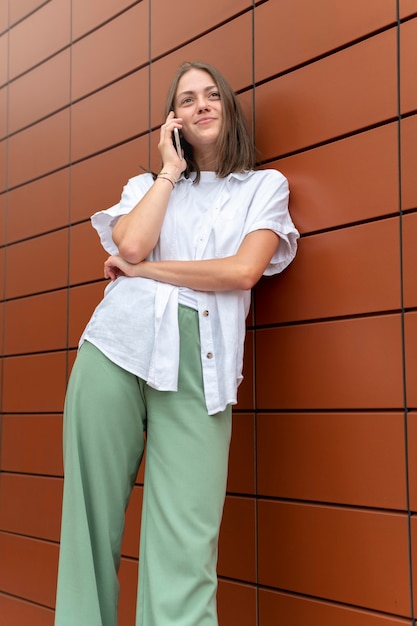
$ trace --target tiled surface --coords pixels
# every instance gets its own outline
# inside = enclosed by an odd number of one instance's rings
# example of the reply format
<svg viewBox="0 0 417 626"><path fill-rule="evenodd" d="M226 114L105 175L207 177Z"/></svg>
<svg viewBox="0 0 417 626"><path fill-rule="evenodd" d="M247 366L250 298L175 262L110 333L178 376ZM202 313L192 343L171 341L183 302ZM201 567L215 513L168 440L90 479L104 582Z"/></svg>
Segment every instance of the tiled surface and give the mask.
<svg viewBox="0 0 417 626"><path fill-rule="evenodd" d="M148 123L148 69L139 71L77 103L72 107L71 140L71 157L73 161L86 157L109 147L130 139L147 129Z"/></svg>
<svg viewBox="0 0 417 626"><path fill-rule="evenodd" d="M257 459L257 493L262 496L344 504L349 505L402 510L406 510L406 488L404 467L405 445L404 417L402 413L357 413L279 414L260 414L257 418L257 443L259 451Z"/></svg>
<svg viewBox="0 0 417 626"><path fill-rule="evenodd" d="M36 540L26 537L0 532L0 552L2 556L2 566L0 570L0 587L4 593L23 598L46 607L53 607L55 603L55 584L58 562L58 546L52 543L41 540Z"/></svg>
<svg viewBox="0 0 417 626"><path fill-rule="evenodd" d="M214 0L210 3L200 5L197 10L195 3L191 0L180 0L174 3L168 3L163 0L152 0L151 23L151 31L152 43L151 54L154 58L167 51L175 48L182 43L195 38L195 34L203 32L212 28L236 15L242 11L251 7L251 2L247 0Z"/></svg>
<svg viewBox="0 0 417 626"><path fill-rule="evenodd" d="M9 106L8 131L12 133L49 115L68 105L70 97L70 50L65 50L48 60L11 83L9 89ZM31 99L31 107L27 106L27 97ZM52 90L51 85L55 86Z"/></svg>
<svg viewBox="0 0 417 626"><path fill-rule="evenodd" d="M72 17L73 39L75 40L84 35L88 32L93 30L114 17L118 13L123 11L131 5L134 4L134 0L119 0L115 6L114 0L89 0L88 3L83 0L72 0Z"/></svg>
<svg viewBox="0 0 417 626"><path fill-rule="evenodd" d="M407 522L406 515L312 505L275 502L260 500L258 506L259 579L261 584L311 596L326 598L349 604L407 617L410 611L410 603L408 579Z"/></svg>
<svg viewBox="0 0 417 626"><path fill-rule="evenodd" d="M308 623L309 626L321 626L325 624L336 624L340 626L411 626L411 621L407 619L397 618L366 610L355 609L350 607L318 601L313 599L266 590L260 590L259 597L259 615L260 623L270 624L303 624Z"/></svg>
<svg viewBox="0 0 417 626"><path fill-rule="evenodd" d="M70 8L71 4L70 0L50 0L28 18L20 22L10 30L9 57L9 77L14 78L66 47L70 45L70 23L71 19Z"/></svg>
<svg viewBox="0 0 417 626"><path fill-rule="evenodd" d="M400 211L399 210L398 154L397 150L398 132L397 123L392 123L285 158L268 165L280 170L288 178L291 190L291 212L298 229L304 234L315 231L371 219ZM417 135L414 143L410 138L411 131L409 119L415 118L408 118L401 123L404 128L404 149L403 168L407 167L406 155L416 153ZM404 184L415 192L415 187L412 183L412 178L404 175ZM409 167L415 162L410 158ZM414 126L417 134L417 122ZM357 159L358 153L363 158Z"/></svg>
<svg viewBox="0 0 417 626"><path fill-rule="evenodd" d="M1 482L0 503L0 531L15 533L52 541L59 541L60 531L60 511L62 503L62 480L56 478L18 475L3 473ZM43 515L37 515L39 511L43 511Z"/></svg>
<svg viewBox="0 0 417 626"><path fill-rule="evenodd" d="M10 188L62 168L68 164L70 156L69 151L70 142L69 135L70 114L68 108L10 137L8 141L8 159L9 165L8 184Z"/></svg>
<svg viewBox="0 0 417 626"><path fill-rule="evenodd" d="M258 331L256 345L257 378L256 383L258 407L262 409L287 409L291 408L306 409L384 409L401 407L403 402L402 356L401 347L401 315L388 315L292 326Z"/></svg>
<svg viewBox="0 0 417 626"><path fill-rule="evenodd" d="M53 626L54 620L54 614L53 610L40 606L35 605L17 598L0 595L0 612L2 616L7 624L31 624L31 626Z"/></svg>
<svg viewBox="0 0 417 626"><path fill-rule="evenodd" d="M414 78L417 71L417 52L415 44L417 33L417 16L411 20L406 22L401 25L400 36L400 58L401 64L400 71L401 89L400 93L401 99L401 111L403 114L415 110L417 106L417 89L416 82Z"/></svg>
<svg viewBox="0 0 417 626"><path fill-rule="evenodd" d="M7 223L7 242L11 243L64 227L68 224L69 186L70 175L68 168L55 173L38 179L33 182L16 188L8 194Z"/></svg>
<svg viewBox="0 0 417 626"><path fill-rule="evenodd" d="M88 217L118 202L124 184L144 168L160 168L157 145L166 88L174 70L184 59L206 59L226 74L238 95L256 139L262 166L280 169L290 179L292 215L303 236L297 259L282 275L264 280L257 287L248 321L243 381L235 408L227 495L219 549L219 626L302 626L411 626L409 589L411 577L416 581L417 441L417 312L415 268L417 107L415 38L417 11L415 0L399 0L401 27L396 26L396 0L338 3L326 0L219 1L196 8L187 0L169 4L160 0L12 0L0 3L0 351L1 403L0 614L8 626L52 626L62 485L62 413L66 382L74 361L79 336L103 292L103 252ZM121 569L120 624L134 624L141 503L144 468L142 464L127 512ZM401 41L400 95L398 89L397 35ZM408 543L407 517L410 512L412 537ZM405 117L398 123L398 102ZM412 550L411 574L406 556ZM32 515L35 506L46 514Z"/></svg>
<svg viewBox="0 0 417 626"><path fill-rule="evenodd" d="M417 158L417 115L412 115L401 120L400 126L401 130L401 172L402 202L404 210L417 208L417 189L414 183L415 179L415 165Z"/></svg>
<svg viewBox="0 0 417 626"><path fill-rule="evenodd" d="M269 1L259 6L255 14L255 79L259 81L316 58L349 43L385 26L394 24L396 20L395 2L391 0L370 0L365 3L360 0L354 0L348 3L335 3L331 0L317 0L313 3L309 0L282 0L278 2ZM327 19L317 20L318 15L325 15Z"/></svg>
<svg viewBox="0 0 417 626"><path fill-rule="evenodd" d="M323 318L394 310L400 307L401 297L399 280L400 272L400 256L399 252L400 226L398 217L379 221L315 235L301 240L297 259L287 272L275 278L266 278L256 291L257 310L256 323L263 324L295 320ZM383 248L380 244L381 240L387 242Z"/></svg>
<svg viewBox="0 0 417 626"><path fill-rule="evenodd" d="M60 415L21 415L15 414L2 416L1 470L7 472L42 475L62 476L63 472L62 449L62 419Z"/></svg>
<svg viewBox="0 0 417 626"><path fill-rule="evenodd" d="M141 65L145 64L148 58L148 37L137 36L138 24L148 23L148 7L146 2L141 2L115 19L95 31L88 37L83 38L74 45L72 51L72 99L76 100L115 80L121 76L132 71ZM125 42L122 46L113 44L119 41Z"/></svg>
<svg viewBox="0 0 417 626"><path fill-rule="evenodd" d="M119 202L123 186L127 183L128 179L142 172L141 167L148 168L148 136L137 139L126 143L112 150L108 150L96 156L80 162L71 168L71 206L70 221L75 222L87 219L94 213L100 210L106 209ZM107 173L103 178L103 171Z"/></svg>
<svg viewBox="0 0 417 626"><path fill-rule="evenodd" d="M256 140L263 159L269 159L337 137L395 117L397 109L396 33L393 29L276 79L259 86L255 92L256 120Z"/></svg>
<svg viewBox="0 0 417 626"><path fill-rule="evenodd" d="M417 15L417 9L416 4L414 0L399 0L400 14L400 18L405 18L412 15Z"/></svg>

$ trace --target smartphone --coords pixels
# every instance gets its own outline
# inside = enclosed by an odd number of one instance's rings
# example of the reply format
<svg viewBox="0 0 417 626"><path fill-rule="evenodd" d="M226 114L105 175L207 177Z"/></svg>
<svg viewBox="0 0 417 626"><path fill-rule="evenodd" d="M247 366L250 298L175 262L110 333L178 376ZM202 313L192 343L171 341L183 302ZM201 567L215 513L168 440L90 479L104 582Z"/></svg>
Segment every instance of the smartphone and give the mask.
<svg viewBox="0 0 417 626"><path fill-rule="evenodd" d="M179 132L177 128L174 128L174 134L175 146L179 157L182 161L183 157L182 150L180 141Z"/></svg>

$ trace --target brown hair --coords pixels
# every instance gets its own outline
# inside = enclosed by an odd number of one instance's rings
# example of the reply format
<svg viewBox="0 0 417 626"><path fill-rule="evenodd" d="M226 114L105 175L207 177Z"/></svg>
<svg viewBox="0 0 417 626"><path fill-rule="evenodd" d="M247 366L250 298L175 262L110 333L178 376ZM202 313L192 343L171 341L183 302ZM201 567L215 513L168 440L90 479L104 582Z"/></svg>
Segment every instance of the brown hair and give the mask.
<svg viewBox="0 0 417 626"><path fill-rule="evenodd" d="M202 70L208 73L216 84L219 91L222 104L223 122L217 145L217 152L218 156L216 170L217 177L223 178L233 172L241 172L253 169L255 162L255 149L249 133L245 117L234 92L225 77L214 67L204 62L195 61L182 63L177 72L168 91L165 108L164 119L168 116L170 111L175 111L175 98L179 81L184 74L192 69ZM200 178L200 169L194 158L192 146L182 137L182 145L187 163L185 174L188 178L190 172L196 171L196 183Z"/></svg>

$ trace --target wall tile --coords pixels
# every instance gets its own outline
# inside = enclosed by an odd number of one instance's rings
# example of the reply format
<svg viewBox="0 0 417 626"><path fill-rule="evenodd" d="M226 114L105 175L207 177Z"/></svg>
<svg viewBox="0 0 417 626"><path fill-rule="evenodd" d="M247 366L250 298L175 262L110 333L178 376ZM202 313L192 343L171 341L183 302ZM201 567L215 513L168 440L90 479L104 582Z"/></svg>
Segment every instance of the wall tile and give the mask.
<svg viewBox="0 0 417 626"><path fill-rule="evenodd" d="M396 22L395 2L391 0L371 0L365 4L359 0L354 0L348 3L335 4L332 0L319 0L313 3L308 0L285 0L278 3L267 2L255 8L255 82L262 80L336 49L385 26ZM318 15L325 16L325 19L318 19Z"/></svg>
<svg viewBox="0 0 417 626"><path fill-rule="evenodd" d="M415 183L415 165L417 158L417 114L401 120L400 126L401 130L401 172L402 208L405 210L417 207L417 191Z"/></svg>
<svg viewBox="0 0 417 626"><path fill-rule="evenodd" d="M2 140L4 141L0 141L0 193L4 191L6 187L6 150L7 140Z"/></svg>
<svg viewBox="0 0 417 626"><path fill-rule="evenodd" d="M138 575L138 564L137 560L122 558L119 573L120 589L120 593L118 611L118 620L119 624L135 624Z"/></svg>
<svg viewBox="0 0 417 626"><path fill-rule="evenodd" d="M400 13L400 17L403 18L408 17L408 16L417 14L417 9L416 4L414 0L399 0Z"/></svg>
<svg viewBox="0 0 417 626"><path fill-rule="evenodd" d="M6 297L11 298L32 294L65 286L67 282L68 240L68 234L66 229L53 233L12 245L7 248L6 283ZM34 271L27 271L33 262L37 262Z"/></svg>
<svg viewBox="0 0 417 626"><path fill-rule="evenodd" d="M251 410L255 407L254 388L254 335L253 331L248 331L246 334L244 348L243 371L243 380L238 389L238 398L237 396L238 404L234 407L240 410Z"/></svg>
<svg viewBox="0 0 417 626"><path fill-rule="evenodd" d="M4 3L0 3L0 33L7 29L9 24L9 3L7 2L2 2Z"/></svg>
<svg viewBox="0 0 417 626"><path fill-rule="evenodd" d="M34 236L68 225L68 217L69 169L65 169L32 182L16 188L8 193L7 226L7 243L9 243Z"/></svg>
<svg viewBox="0 0 417 626"><path fill-rule="evenodd" d="M148 59L148 3L141 2L88 36L74 44L72 50L72 101L76 100L115 80L125 74L146 63Z"/></svg>
<svg viewBox="0 0 417 626"><path fill-rule="evenodd" d="M0 138L3 139L6 137L7 133L7 86L0 89ZM0 52L1 54L1 49Z"/></svg>
<svg viewBox="0 0 417 626"><path fill-rule="evenodd" d="M10 25L14 24L18 21L21 20L27 16L32 12L38 9L41 5L45 3L45 0L12 0L9 2L10 6Z"/></svg>
<svg viewBox="0 0 417 626"><path fill-rule="evenodd" d="M219 620L219 624L239 624L239 626L253 626L256 622L257 607L256 592L256 588L252 586L237 583L230 581L220 580L219 583L217 597Z"/></svg>
<svg viewBox="0 0 417 626"><path fill-rule="evenodd" d="M9 66L10 78L14 78L69 45L70 41L70 0L51 0L27 18L10 30Z"/></svg>
<svg viewBox="0 0 417 626"><path fill-rule="evenodd" d="M54 541L59 541L62 500L62 480L48 477L25 476L2 473L0 499L0 530L16 534Z"/></svg>
<svg viewBox="0 0 417 626"><path fill-rule="evenodd" d="M393 29L314 63L259 86L255 93L256 117L256 143L263 159L268 159L334 138L395 117L397 113L396 76L396 33Z"/></svg>
<svg viewBox="0 0 417 626"><path fill-rule="evenodd" d="M54 620L54 611L50 609L32 604L21 599L3 595L0 594L0 612L5 624L12 624L17 625L29 624L32 626L53 626Z"/></svg>
<svg viewBox="0 0 417 626"><path fill-rule="evenodd" d="M307 624L311 626L330 626L334 624L341 626L411 626L411 620L403 619L340 605L327 603L322 601L261 589L259 593L259 626L268 626L272 624Z"/></svg>
<svg viewBox="0 0 417 626"><path fill-rule="evenodd" d="M407 416L407 422L408 430L407 434L408 452L408 472L409 486L410 508L413 512L417 512L417 413L414 411L410 411Z"/></svg>
<svg viewBox="0 0 417 626"><path fill-rule="evenodd" d="M254 499L227 496L223 516L219 541L219 551L218 572L220 576L253 582L256 580L256 553L255 530L255 503Z"/></svg>
<svg viewBox="0 0 417 626"><path fill-rule="evenodd" d="M151 7L151 54L152 58L159 56L191 39L195 39L196 34L204 32L222 23L242 11L252 7L252 3L248 0L215 0L210 3L202 5L197 10L192 0L180 0L175 3L167 3L163 0L152 0ZM178 16L188 16L184 19Z"/></svg>
<svg viewBox="0 0 417 626"><path fill-rule="evenodd" d="M404 417L402 413L357 413L293 414L261 414L257 416L257 478L257 492L263 496L286 498L380 508L406 510L405 453Z"/></svg>
<svg viewBox="0 0 417 626"><path fill-rule="evenodd" d="M4 362L4 370L3 409L4 413L57 412L63 409L66 384L66 362L65 353L60 352L31 356L23 356L7 358ZM24 393L22 393L22 381L24 381Z"/></svg>
<svg viewBox="0 0 417 626"><path fill-rule="evenodd" d="M7 32L0 36L0 85L4 85L8 79L8 40L9 36L8 32Z"/></svg>
<svg viewBox="0 0 417 626"><path fill-rule="evenodd" d="M126 78L75 104L72 108L71 142L72 160L76 161L132 138L148 128L148 84L147 69L135 73Z"/></svg>
<svg viewBox="0 0 417 626"><path fill-rule="evenodd" d="M35 602L46 607L53 607L55 603L56 579L58 560L58 546L51 543L0 532L0 552L2 556L2 566L0 570L0 588L3 592Z"/></svg>
<svg viewBox="0 0 417 626"><path fill-rule="evenodd" d="M398 125L394 123L374 129L313 149L302 152L267 165L278 169L288 178L291 192L290 201L291 214L300 232L305 233L370 219L399 211L398 168Z"/></svg>
<svg viewBox="0 0 417 626"><path fill-rule="evenodd" d="M101 247L96 231L92 228L90 222L85 223L73 226L70 232L70 264L69 268L70 274L69 280L71 285L88 281L100 279L104 277L104 262L108 255ZM88 258L88 263L85 262Z"/></svg>
<svg viewBox="0 0 417 626"><path fill-rule="evenodd" d="M122 545L122 555L137 559L138 559L139 553L139 539L141 522L143 491L143 487L139 486L135 486L132 492L126 515L126 519Z"/></svg>
<svg viewBox="0 0 417 626"><path fill-rule="evenodd" d="M256 352L257 374L257 397L259 409L289 408L308 409L354 409L384 409L401 407L403 403L401 342L401 319L399 315L380 316L302 325L257 331Z"/></svg>
<svg viewBox="0 0 417 626"><path fill-rule="evenodd" d="M271 502L259 500L258 506L259 584L367 608L408 617L410 608L408 572L407 516L397 514L278 502Z"/></svg>
<svg viewBox="0 0 417 626"><path fill-rule="evenodd" d="M150 92L151 112L151 127L160 126L162 119L167 91L172 80L180 64L187 60L202 60L211 64L225 75L235 91L252 85L252 57L251 52L252 28L251 13L245 13L240 17L205 35L162 58L151 64L151 88ZM239 55L236 59L236 44L239 40Z"/></svg>
<svg viewBox="0 0 417 626"><path fill-rule="evenodd" d="M4 195L0 195L0 246L4 246L6 239L6 194L2 194ZM4 278L2 274L0 278L0 283L3 288L3 280ZM3 297L3 292L1 287L0 290L0 298Z"/></svg>
<svg viewBox="0 0 417 626"><path fill-rule="evenodd" d="M95 308L102 299L105 287L107 283L103 281L71 288L69 292L69 303L68 322L69 326L68 337L68 342L70 347L77 347L81 335Z"/></svg>
<svg viewBox="0 0 417 626"><path fill-rule="evenodd" d="M5 302L4 319L4 331L5 335L4 348L4 354L12 354L27 353L47 350L51 351L65 348L67 340L66 334L67 292L63 290L59 291Z"/></svg>
<svg viewBox="0 0 417 626"><path fill-rule="evenodd" d="M405 314L405 346L406 368L406 380L407 402L408 406L413 407L417 407L417 356L415 348L417 344L417 312L410 312Z"/></svg>
<svg viewBox="0 0 417 626"><path fill-rule="evenodd" d="M411 556L413 570L414 572L417 565L417 548L416 550L417 542L417 519L414 514L411 519L411 546L412 552ZM417 600L417 585L415 580L413 580L413 599L415 603Z"/></svg>
<svg viewBox="0 0 417 626"><path fill-rule="evenodd" d="M229 460L229 468L227 488L227 492L246 494L255 494L255 427L253 414L237 413L233 413L233 433L231 441Z"/></svg>
<svg viewBox="0 0 417 626"><path fill-rule="evenodd" d="M71 222L88 219L96 211L105 209L119 202L123 188L128 179L143 172L142 167L147 168L149 160L148 154L149 150L149 140L147 135L131 141L74 165L71 171Z"/></svg>
<svg viewBox="0 0 417 626"><path fill-rule="evenodd" d="M307 319L313 319L399 309L401 305L400 285L399 222L398 218L394 218L315 235L301 240L296 259L284 273L272 279L264 279L256 290L256 323L260 324ZM385 242L384 247L380 245L381 241Z"/></svg>
<svg viewBox="0 0 417 626"><path fill-rule="evenodd" d="M12 133L47 116L68 105L70 100L70 50L65 50L43 63L9 84L9 132Z"/></svg>
<svg viewBox="0 0 417 626"><path fill-rule="evenodd" d="M415 243L417 236L417 213L413 213L404 215L402 223L403 263L403 278L404 300L404 305L406 308L417 307L417 278L416 274L417 260L417 251Z"/></svg>
<svg viewBox="0 0 417 626"><path fill-rule="evenodd" d="M400 93L401 109L401 113L406 113L417 109L417 88L415 78L417 71L417 52L415 44L417 33L417 17L400 25L400 73L401 89Z"/></svg>
<svg viewBox="0 0 417 626"><path fill-rule="evenodd" d="M10 188L62 168L69 163L69 110L64 110L9 138L8 167L8 182Z"/></svg>
<svg viewBox="0 0 417 626"><path fill-rule="evenodd" d="M88 32L96 28L116 15L134 3L135 0L118 0L116 6L113 0L91 0L87 3L83 0L72 0L72 35L74 40Z"/></svg>
<svg viewBox="0 0 417 626"><path fill-rule="evenodd" d="M62 419L60 415L3 415L1 453L1 471L19 473L58 476L62 476L63 472L62 451Z"/></svg>

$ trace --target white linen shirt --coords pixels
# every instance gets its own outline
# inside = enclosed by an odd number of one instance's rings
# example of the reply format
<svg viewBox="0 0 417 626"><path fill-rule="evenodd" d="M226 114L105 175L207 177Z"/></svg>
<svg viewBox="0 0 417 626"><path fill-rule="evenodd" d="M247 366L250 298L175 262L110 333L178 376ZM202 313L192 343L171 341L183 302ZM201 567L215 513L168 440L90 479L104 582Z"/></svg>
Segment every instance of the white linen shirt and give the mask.
<svg viewBox="0 0 417 626"><path fill-rule="evenodd" d="M286 178L277 170L261 170L233 174L218 180L214 172L202 172L200 184L193 184L193 176L188 179L182 176L171 194L158 243L148 258L152 261L167 260L194 260L220 258L236 253L245 236L258 229L270 229L279 235L280 243L264 275L271 275L282 271L295 256L299 234L295 228L288 212L289 189ZM104 299L97 307L80 340L80 347L85 339L92 343L116 364L146 381L149 386L162 391L177 391L179 356L178 303L179 287L145 278L121 277L106 286ZM213 292L193 291L199 320L202 371L207 410L209 414L215 414L237 401L237 388L242 379L243 349L245 334L245 322L250 306L250 289ZM125 187L119 204L93 215L91 219L105 250L110 254L117 254L118 250L112 239L112 228L120 216L129 212L141 199L154 182L151 174L142 174L129 180ZM212 194L199 219L190 220L187 216L199 210L200 202L204 207L205 188L217 179L218 195Z"/></svg>

